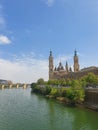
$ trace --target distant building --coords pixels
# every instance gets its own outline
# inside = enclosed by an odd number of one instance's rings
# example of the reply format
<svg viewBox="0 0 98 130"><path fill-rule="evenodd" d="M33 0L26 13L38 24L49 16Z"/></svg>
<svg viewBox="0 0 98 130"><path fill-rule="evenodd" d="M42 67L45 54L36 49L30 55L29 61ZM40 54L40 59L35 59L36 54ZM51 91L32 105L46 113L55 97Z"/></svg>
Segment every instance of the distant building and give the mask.
<svg viewBox="0 0 98 130"><path fill-rule="evenodd" d="M74 61L73 70L70 66L69 68L67 61L66 62L65 67L63 66L61 62L59 62L59 66L58 67L54 67L54 61L52 53L52 51L50 51L49 60L49 80L66 78L77 79L89 73L90 72L95 73L93 74L98 75L98 67L93 66L85 68L84 68L80 70L79 59L77 53L77 52L75 49L73 60Z"/></svg>
<svg viewBox="0 0 98 130"><path fill-rule="evenodd" d="M12 81L0 79L0 84L6 84L4 85L12 84Z"/></svg>

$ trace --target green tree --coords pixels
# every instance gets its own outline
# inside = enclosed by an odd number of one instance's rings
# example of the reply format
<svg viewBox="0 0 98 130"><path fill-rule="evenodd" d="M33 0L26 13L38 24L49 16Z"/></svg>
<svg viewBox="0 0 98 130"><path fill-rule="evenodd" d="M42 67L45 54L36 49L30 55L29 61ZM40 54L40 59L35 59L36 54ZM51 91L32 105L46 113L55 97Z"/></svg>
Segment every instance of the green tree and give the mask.
<svg viewBox="0 0 98 130"><path fill-rule="evenodd" d="M98 84L98 76L96 76L96 75L92 73L89 73L85 76L84 76L80 79L83 85L83 82L85 86L88 85L94 85Z"/></svg>
<svg viewBox="0 0 98 130"><path fill-rule="evenodd" d="M67 89L66 94L66 95L72 102L83 101L84 101L84 99L85 95L84 90L80 82L78 81L80 80L72 80L71 86L72 85L71 87Z"/></svg>
<svg viewBox="0 0 98 130"><path fill-rule="evenodd" d="M45 83L43 78L41 78L37 80L37 84L42 85Z"/></svg>

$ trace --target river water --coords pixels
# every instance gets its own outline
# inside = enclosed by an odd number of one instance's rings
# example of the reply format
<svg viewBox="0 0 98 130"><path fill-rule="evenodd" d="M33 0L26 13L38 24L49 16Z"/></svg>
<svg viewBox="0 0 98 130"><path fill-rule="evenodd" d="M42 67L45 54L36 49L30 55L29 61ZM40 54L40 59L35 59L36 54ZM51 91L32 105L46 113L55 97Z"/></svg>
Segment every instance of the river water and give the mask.
<svg viewBox="0 0 98 130"><path fill-rule="evenodd" d="M29 88L25 89L21 88L18 89L14 88L12 89L8 89L0 90L0 130L98 130L98 113L87 109L75 108L66 107L65 105L61 104L56 101L51 99L47 99L41 96L33 94L31 94L31 89Z"/></svg>

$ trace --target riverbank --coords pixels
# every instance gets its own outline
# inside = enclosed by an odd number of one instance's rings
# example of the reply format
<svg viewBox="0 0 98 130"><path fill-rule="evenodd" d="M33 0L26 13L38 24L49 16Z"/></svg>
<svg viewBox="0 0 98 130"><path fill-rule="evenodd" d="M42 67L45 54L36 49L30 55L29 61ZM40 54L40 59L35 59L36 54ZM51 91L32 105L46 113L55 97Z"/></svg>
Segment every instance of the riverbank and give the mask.
<svg viewBox="0 0 98 130"><path fill-rule="evenodd" d="M65 104L66 105L70 106L75 107L87 108L92 110L94 111L98 111L98 105L94 104L95 103L90 103L86 102L85 97L85 93L83 89L81 91L81 89L79 90L73 89L70 87L71 88L60 87L62 88L47 86L48 85L44 86L34 85L32 88L32 92L38 94L42 95L46 98L50 99L54 99L60 102Z"/></svg>
<svg viewBox="0 0 98 130"><path fill-rule="evenodd" d="M57 79L47 81L47 82L42 79L43 78L37 79L39 80L35 83L32 83L31 86L33 92L36 93L41 94L49 98L55 98L56 100L60 100L60 101L65 103L66 104L72 104L77 106L77 104L82 105L89 108L94 110L98 110L98 100L97 102L98 96L98 76L97 76L92 73L88 73L88 74L84 76L79 79L75 80L77 79L67 79L55 80ZM92 87L96 89L93 91Z"/></svg>
<svg viewBox="0 0 98 130"><path fill-rule="evenodd" d="M72 107L76 107L84 109L90 109L90 110L98 112L98 105L90 104L83 102L78 101L76 102L72 101L65 97L55 97L51 95L42 95L46 98L48 99L52 99L58 101L60 103L62 103L67 106ZM39 94L34 92L33 93L40 95L41 95L43 94Z"/></svg>
<svg viewBox="0 0 98 130"><path fill-rule="evenodd" d="M47 85L45 86L41 86L36 84L31 87L32 88L32 92L43 95L44 96L47 98L51 99L51 98L60 101L58 102L62 102L67 105L75 106L77 104L75 103L82 104L83 104L84 98L85 97L84 93L84 89L74 89L71 87L68 88L64 87L55 87Z"/></svg>

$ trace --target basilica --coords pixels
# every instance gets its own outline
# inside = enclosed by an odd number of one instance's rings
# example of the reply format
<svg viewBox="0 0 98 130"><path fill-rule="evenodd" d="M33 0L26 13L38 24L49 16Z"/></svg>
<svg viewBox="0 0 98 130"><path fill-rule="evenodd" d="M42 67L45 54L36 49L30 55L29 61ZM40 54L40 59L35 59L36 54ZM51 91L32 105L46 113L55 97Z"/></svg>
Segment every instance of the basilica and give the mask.
<svg viewBox="0 0 98 130"><path fill-rule="evenodd" d="M98 67L92 66L85 68L84 68L80 70L79 59L77 53L76 49L74 52L73 61L74 61L73 65L73 68L69 67L67 61L66 62L66 63L64 67L60 61L59 64L57 67L54 67L54 60L53 58L52 51L50 51L49 60L49 80L58 79L63 79L67 78L76 79L81 77L91 72L95 74L96 75L98 75Z"/></svg>

